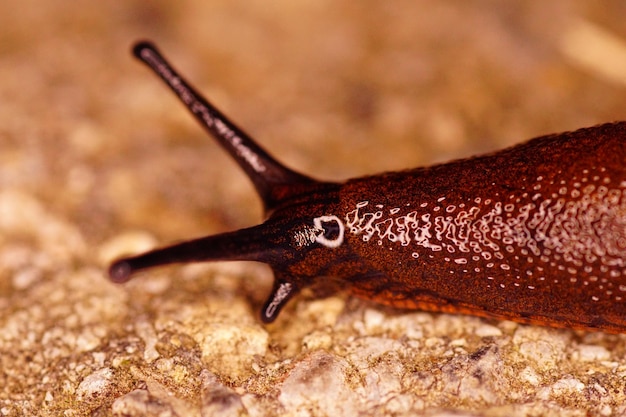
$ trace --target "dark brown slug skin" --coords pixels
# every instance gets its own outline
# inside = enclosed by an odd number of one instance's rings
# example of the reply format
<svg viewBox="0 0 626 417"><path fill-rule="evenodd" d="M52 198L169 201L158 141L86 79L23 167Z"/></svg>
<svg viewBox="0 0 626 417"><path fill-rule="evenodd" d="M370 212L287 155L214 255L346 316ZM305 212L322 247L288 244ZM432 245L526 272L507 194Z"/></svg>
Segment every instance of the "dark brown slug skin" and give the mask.
<svg viewBox="0 0 626 417"><path fill-rule="evenodd" d="M429 167L348 180L344 183L320 182L284 167L187 84L150 43L142 42L135 46L134 54L156 72L171 88L199 121L235 159L251 179L264 204L267 220L258 226L190 241L116 261L109 270L112 281L125 282L137 271L168 263L231 260L249 260L269 263L275 274L275 286L260 315L265 322L272 322L286 302L302 288L331 276L343 280L354 295L392 306L475 315L547 326L620 333L626 331L626 122L621 122L541 137L495 153Z"/></svg>

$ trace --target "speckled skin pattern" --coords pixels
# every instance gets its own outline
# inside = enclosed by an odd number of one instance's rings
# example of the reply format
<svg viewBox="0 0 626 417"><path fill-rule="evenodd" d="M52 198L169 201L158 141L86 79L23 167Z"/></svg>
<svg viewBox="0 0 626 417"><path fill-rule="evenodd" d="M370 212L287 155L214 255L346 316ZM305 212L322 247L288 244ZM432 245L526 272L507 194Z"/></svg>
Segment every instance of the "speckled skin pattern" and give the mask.
<svg viewBox="0 0 626 417"><path fill-rule="evenodd" d="M477 315L542 325L612 332L626 332L626 123L622 122L537 138L500 152L429 167L354 179L341 184L317 181L285 168L184 82L149 43L139 43L134 53L160 75L201 123L236 160L252 180L264 203L267 220L259 226L191 241L115 262L109 271L113 281L124 282L137 270L175 262L230 260L252 260L268 263L275 272L275 287L260 316L267 322L274 320L285 303L302 288L332 277L344 282L352 294L392 306Z"/></svg>
<svg viewBox="0 0 626 417"><path fill-rule="evenodd" d="M616 123L540 138L494 154L421 169L348 181L340 192L347 239L361 258L368 261L383 275L394 279L360 281L357 292L381 302L408 307L463 312L551 325L624 330L626 311L626 123Z"/></svg>

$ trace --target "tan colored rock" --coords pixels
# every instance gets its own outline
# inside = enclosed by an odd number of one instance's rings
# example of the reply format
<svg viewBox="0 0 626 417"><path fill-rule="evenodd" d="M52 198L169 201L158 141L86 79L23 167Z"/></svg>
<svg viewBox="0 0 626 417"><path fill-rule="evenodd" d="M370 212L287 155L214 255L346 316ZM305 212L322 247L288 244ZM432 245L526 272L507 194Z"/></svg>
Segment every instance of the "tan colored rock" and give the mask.
<svg viewBox="0 0 626 417"><path fill-rule="evenodd" d="M312 290L292 301L274 324L264 326L256 316L271 285L271 274L265 266L238 263L166 268L143 274L124 286L110 284L105 274L108 261L122 254L182 239L243 227L260 222L260 205L249 184L219 147L210 141L163 87L129 55L131 42L152 37L174 61L221 108L286 164L321 179L336 179L427 164L500 148L534 136L625 118L626 94L618 71L626 37L622 3L557 0L549 2L443 2L432 0L413 2L244 2L214 1L148 2L38 1L0 2L0 399L0 416L334 416L338 415L449 416L605 416L626 414L626 336L549 329L461 316L393 310L341 294L318 298Z"/></svg>

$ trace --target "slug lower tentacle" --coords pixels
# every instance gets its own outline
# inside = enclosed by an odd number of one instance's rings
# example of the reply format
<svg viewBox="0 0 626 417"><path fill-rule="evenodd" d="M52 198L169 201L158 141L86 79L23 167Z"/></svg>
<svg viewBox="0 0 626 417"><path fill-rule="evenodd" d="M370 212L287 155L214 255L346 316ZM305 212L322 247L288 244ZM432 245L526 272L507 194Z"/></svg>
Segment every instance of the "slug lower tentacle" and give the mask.
<svg viewBox="0 0 626 417"><path fill-rule="evenodd" d="M320 182L284 167L218 111L176 73L151 44L142 41L134 49L135 55L161 76L206 129L233 156L252 181L263 202L267 220L259 226L187 242L115 262L110 269L111 280L125 282L136 271L164 264L195 261L248 260L268 263L275 272L275 286L260 315L266 323L274 320L285 303L304 287L328 276L343 280L353 294L392 306L475 315L549 326L626 333L626 123L622 122L541 137L499 152L429 167L350 180L343 183Z"/></svg>

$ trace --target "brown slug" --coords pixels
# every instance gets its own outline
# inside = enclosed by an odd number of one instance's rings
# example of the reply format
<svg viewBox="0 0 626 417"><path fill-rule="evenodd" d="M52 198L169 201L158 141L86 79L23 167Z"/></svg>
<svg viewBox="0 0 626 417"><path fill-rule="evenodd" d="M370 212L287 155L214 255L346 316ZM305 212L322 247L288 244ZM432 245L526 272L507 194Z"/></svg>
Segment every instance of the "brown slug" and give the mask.
<svg viewBox="0 0 626 417"><path fill-rule="evenodd" d="M184 81L149 42L137 43L133 53L163 79L198 120L234 158L250 178L263 201L266 219L262 224L242 230L205 237L115 261L108 271L113 282L126 282L135 272L159 265L182 262L244 260L268 263L275 273L274 288L260 315L263 321L272 322L286 302L304 287L332 276L341 280L353 295L402 308L466 314L547 326L626 333L626 121L540 137L499 152L438 165L348 180L342 183L322 182L293 171L280 164Z"/></svg>

